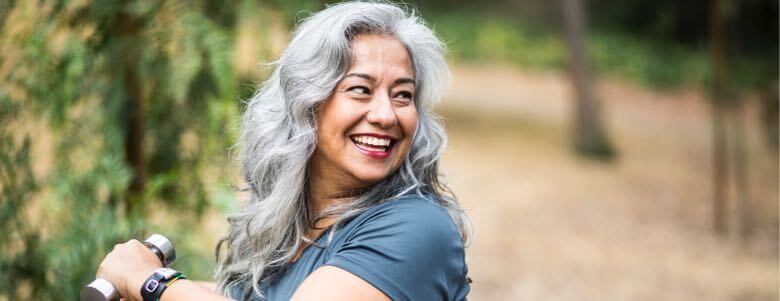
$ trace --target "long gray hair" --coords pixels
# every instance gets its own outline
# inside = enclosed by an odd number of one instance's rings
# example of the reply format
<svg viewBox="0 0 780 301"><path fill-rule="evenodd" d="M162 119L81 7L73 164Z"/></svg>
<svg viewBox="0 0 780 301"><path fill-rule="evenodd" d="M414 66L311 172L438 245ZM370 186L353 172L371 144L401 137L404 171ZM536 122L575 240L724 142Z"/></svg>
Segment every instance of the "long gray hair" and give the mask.
<svg viewBox="0 0 780 301"><path fill-rule="evenodd" d="M407 194L427 195L448 210L465 243L469 241L471 230L468 218L438 173L438 163L446 143L446 134L441 123L432 111L433 105L439 101L449 77L449 72L443 57L444 45L418 16L392 4L371 2L348 2L331 6L303 20L298 27L270 77L249 101L242 122L238 160L252 196L248 206L227 218L230 224L228 236L221 242L227 244L226 256L218 261L216 275L219 291L226 295L239 291L245 297L253 292L262 297L260 282L275 277L293 258L303 244L313 242L304 234L317 220L327 216L337 216L337 221L332 227L339 227L341 222L379 204ZM316 147L316 111L321 103L328 98L349 67L351 60L350 42L359 34L373 34L394 36L407 48L413 65L416 91L415 103L418 113L418 124L409 153L398 170L379 183L362 192L349 203L328 209L313 217L307 206L308 162Z"/></svg>

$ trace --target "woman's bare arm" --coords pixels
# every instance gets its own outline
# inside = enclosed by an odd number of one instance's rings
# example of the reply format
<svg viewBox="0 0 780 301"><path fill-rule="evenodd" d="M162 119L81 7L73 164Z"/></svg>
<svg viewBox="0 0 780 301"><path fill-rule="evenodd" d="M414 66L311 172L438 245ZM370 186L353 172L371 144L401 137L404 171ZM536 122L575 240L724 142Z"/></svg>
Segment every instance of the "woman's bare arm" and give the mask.
<svg viewBox="0 0 780 301"><path fill-rule="evenodd" d="M355 300L372 300L381 301L390 300L384 293L364 280L343 269L331 266L324 266L317 269L309 275L297 289L293 295L292 300L299 301L322 300L342 300L346 301Z"/></svg>
<svg viewBox="0 0 780 301"><path fill-rule="evenodd" d="M192 300L215 301L221 301L232 300L216 293L212 288L216 287L213 283L197 281L191 281L186 279L178 280L165 290L160 299L162 301L177 301Z"/></svg>
<svg viewBox="0 0 780 301"><path fill-rule="evenodd" d="M203 281L193 280L193 282L213 292L217 292L217 290L216 283L214 282Z"/></svg>

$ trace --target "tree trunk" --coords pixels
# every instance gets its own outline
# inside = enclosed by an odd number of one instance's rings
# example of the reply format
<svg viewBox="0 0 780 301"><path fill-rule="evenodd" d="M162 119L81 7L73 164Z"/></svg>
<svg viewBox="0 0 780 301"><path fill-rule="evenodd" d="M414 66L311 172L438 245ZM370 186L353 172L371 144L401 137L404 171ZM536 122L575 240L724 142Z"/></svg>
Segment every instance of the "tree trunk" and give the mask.
<svg viewBox="0 0 780 301"><path fill-rule="evenodd" d="M764 139L769 150L776 153L780 147L780 128L778 124L780 120L780 98L778 86L778 80L774 78L774 81L764 89L761 96L762 125L764 133Z"/></svg>
<svg viewBox="0 0 780 301"><path fill-rule="evenodd" d="M714 99L712 102L713 128L713 197L713 226L716 234L725 235L728 231L728 226L726 216L726 200L728 184L727 173L728 175L727 147L728 143L725 131L725 122L723 105L719 104Z"/></svg>
<svg viewBox="0 0 780 301"><path fill-rule="evenodd" d="M599 107L592 90L591 76L587 60L586 51L583 37L585 25L585 16L582 0L562 0L562 7L565 33L570 56L569 63L570 72L576 99L575 103L573 131L575 148L579 153L593 157L609 159L614 156L614 151L605 134L600 120Z"/></svg>
<svg viewBox="0 0 780 301"><path fill-rule="evenodd" d="M733 172L735 184L737 200L740 236L744 244L749 240L754 228L754 217L751 205L751 195L748 175L749 173L747 157L745 147L745 140L744 121L742 107L741 103L736 105L732 115L733 125L732 135L733 147Z"/></svg>
<svg viewBox="0 0 780 301"><path fill-rule="evenodd" d="M711 84L711 99L713 117L713 224L715 232L722 235L728 233L728 226L726 214L728 179L728 140L726 135L725 124L727 105L725 63L725 42L724 32L725 22L720 1L714 0L711 7L711 71L712 75Z"/></svg>
<svg viewBox="0 0 780 301"><path fill-rule="evenodd" d="M142 87L137 68L140 50L137 44L140 28L140 20L123 12L119 16L119 33L122 70L122 79L125 91L124 100L125 114L125 139L124 144L126 161L133 171L133 175L125 202L126 209L131 213L142 200L146 184L145 160L143 148L145 138L144 121L144 105Z"/></svg>

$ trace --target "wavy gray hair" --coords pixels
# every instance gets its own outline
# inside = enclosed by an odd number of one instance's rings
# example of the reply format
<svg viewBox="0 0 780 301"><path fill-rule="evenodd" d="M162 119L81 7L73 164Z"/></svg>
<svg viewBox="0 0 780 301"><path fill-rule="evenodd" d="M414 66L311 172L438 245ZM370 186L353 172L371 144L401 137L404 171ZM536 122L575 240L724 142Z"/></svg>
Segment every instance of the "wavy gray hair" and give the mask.
<svg viewBox="0 0 780 301"><path fill-rule="evenodd" d="M219 291L226 295L239 291L245 297L253 292L262 297L260 282L275 277L292 259L302 244L313 242L304 235L308 227L312 227L317 220L327 216L337 216L337 222L331 227L338 227L343 220L355 216L377 204L408 194L433 195L432 199L448 210L465 243L469 241L471 230L468 218L438 172L438 163L446 143L446 134L441 123L432 111L433 105L439 101L449 77L449 72L443 57L444 45L413 11L408 13L394 4L371 2L348 2L331 6L302 20L270 77L249 101L242 121L239 159L244 177L252 194L249 204L227 218L230 224L228 236L219 244L227 243L227 255L220 260L219 251L216 275ZM389 35L396 38L406 47L412 61L416 89L415 104L418 111L418 124L409 153L398 170L379 183L364 191L351 202L312 216L307 207L308 161L316 148L316 111L321 103L328 98L349 67L351 60L350 42L359 34Z"/></svg>

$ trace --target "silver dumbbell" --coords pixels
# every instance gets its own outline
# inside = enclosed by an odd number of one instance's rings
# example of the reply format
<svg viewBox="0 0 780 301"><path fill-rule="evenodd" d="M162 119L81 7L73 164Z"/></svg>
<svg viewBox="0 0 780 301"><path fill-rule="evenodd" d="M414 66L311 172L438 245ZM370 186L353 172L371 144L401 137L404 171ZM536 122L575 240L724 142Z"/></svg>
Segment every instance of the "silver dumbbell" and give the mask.
<svg viewBox="0 0 780 301"><path fill-rule="evenodd" d="M98 278L89 284L81 290L80 297L80 301L104 301L117 300L119 297L116 290L112 284L107 280ZM153 234L143 242L160 260L164 266L167 266L176 260L176 254L173 244L165 237L159 234Z"/></svg>

